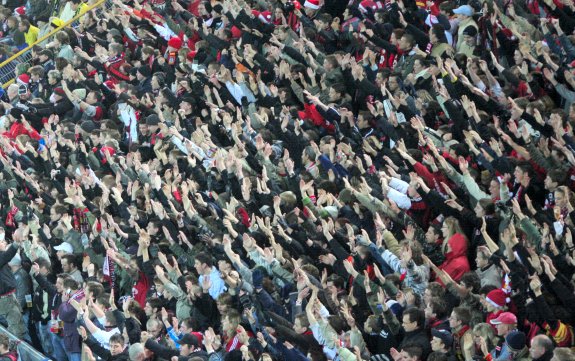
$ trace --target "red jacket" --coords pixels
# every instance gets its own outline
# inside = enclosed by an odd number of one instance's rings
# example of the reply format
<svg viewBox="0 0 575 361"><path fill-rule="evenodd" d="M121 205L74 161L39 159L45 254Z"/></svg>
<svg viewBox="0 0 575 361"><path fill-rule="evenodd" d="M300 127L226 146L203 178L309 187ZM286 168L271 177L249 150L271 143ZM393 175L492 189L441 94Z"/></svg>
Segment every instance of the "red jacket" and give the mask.
<svg viewBox="0 0 575 361"><path fill-rule="evenodd" d="M466 255L467 249L467 242L463 235L459 234L454 234L448 241L451 251L445 254L446 260L438 267L448 273L454 281L459 281L464 274L470 271L470 266Z"/></svg>

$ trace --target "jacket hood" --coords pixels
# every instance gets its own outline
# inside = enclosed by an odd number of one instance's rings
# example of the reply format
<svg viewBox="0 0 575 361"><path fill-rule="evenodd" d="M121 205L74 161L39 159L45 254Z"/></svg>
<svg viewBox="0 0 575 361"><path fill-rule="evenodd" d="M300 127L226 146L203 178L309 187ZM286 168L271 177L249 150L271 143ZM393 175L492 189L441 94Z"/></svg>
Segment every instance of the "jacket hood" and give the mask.
<svg viewBox="0 0 575 361"><path fill-rule="evenodd" d="M465 238L460 234L454 234L448 241L451 251L445 255L447 259L451 259L462 256L466 256L467 248L467 242Z"/></svg>

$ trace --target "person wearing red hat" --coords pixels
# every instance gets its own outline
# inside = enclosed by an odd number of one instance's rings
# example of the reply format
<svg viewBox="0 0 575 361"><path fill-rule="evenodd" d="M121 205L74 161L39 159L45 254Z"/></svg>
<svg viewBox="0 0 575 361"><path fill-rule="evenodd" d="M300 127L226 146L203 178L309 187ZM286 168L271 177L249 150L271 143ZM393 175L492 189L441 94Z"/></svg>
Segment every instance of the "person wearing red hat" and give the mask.
<svg viewBox="0 0 575 361"><path fill-rule="evenodd" d="M168 40L166 52L164 57L165 57L167 64L171 66L176 66L178 62L178 52L182 47L183 43L182 39L176 36L174 36Z"/></svg>
<svg viewBox="0 0 575 361"><path fill-rule="evenodd" d="M510 353L509 349L505 347L505 337L512 331L516 330L517 326L517 317L513 313L509 312L503 312L498 315L498 317L490 320L489 322L491 325L495 325L497 331L497 335L502 338L499 345L496 346L495 349L490 352L490 354L493 360L507 360Z"/></svg>
<svg viewBox="0 0 575 361"><path fill-rule="evenodd" d="M510 299L506 293L501 289L494 289L486 295L484 304L486 308L489 313L486 319L487 322L489 322L493 319L495 319L502 313L507 310L507 305L510 301Z"/></svg>

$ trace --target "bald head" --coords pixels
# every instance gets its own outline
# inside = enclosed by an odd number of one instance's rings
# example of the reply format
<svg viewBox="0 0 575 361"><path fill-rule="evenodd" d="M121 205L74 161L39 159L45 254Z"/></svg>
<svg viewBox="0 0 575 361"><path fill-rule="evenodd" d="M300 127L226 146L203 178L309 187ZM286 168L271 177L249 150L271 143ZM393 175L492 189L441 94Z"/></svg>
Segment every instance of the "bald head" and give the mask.
<svg viewBox="0 0 575 361"><path fill-rule="evenodd" d="M544 354L553 352L554 348L553 342L548 336L544 335L537 335L531 340L530 354L533 359L537 359L541 358Z"/></svg>

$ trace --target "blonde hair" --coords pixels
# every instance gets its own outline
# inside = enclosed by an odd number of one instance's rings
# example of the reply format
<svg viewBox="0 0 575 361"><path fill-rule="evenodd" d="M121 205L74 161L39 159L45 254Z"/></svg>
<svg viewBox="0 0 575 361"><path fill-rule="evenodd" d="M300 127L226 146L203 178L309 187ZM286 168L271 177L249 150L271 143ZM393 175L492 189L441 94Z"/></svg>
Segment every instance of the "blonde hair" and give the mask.
<svg viewBox="0 0 575 361"><path fill-rule="evenodd" d="M448 229L448 233L444 238L442 248L443 253L445 253L447 248L449 239L455 234L459 234L465 238L465 239L467 243L467 238L462 230L458 220L452 216L448 217L444 220L444 227L445 225Z"/></svg>
<svg viewBox="0 0 575 361"><path fill-rule="evenodd" d="M480 323L476 325L475 325L473 329L473 333L479 335L484 338L487 344L488 348L492 348L491 347L496 345L498 341L497 337L492 326L487 323Z"/></svg>

